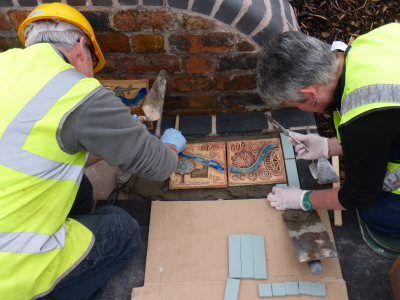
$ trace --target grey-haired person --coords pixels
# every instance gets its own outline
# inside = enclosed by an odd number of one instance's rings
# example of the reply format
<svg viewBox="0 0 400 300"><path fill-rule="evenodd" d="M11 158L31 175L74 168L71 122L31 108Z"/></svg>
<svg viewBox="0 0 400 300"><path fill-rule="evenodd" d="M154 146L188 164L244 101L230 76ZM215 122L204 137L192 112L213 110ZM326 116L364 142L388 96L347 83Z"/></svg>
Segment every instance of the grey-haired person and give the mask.
<svg viewBox="0 0 400 300"><path fill-rule="evenodd" d="M271 205L279 210L292 209L331 209L335 210L358 209L359 214L371 228L392 236L400 236L400 75L400 24L389 24L359 37L349 46L341 42L335 42L332 46L300 32L285 32L274 36L267 43L260 56L258 66L258 90L263 100L272 107L293 106L304 111L318 112L331 111L336 137L329 139L312 134L306 135L293 133L294 137L310 148L309 152L301 145L296 145L292 139L288 140L294 145L299 158L309 160L340 155L344 157L346 173L345 182L341 188L316 191L305 191L296 187L274 188L267 198Z"/></svg>

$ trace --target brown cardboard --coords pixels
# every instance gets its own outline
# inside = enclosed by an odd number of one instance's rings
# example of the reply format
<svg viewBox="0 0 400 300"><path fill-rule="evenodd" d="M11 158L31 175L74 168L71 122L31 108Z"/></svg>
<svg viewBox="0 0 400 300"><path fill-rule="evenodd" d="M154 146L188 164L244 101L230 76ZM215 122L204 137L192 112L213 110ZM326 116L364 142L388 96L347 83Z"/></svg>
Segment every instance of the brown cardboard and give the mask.
<svg viewBox="0 0 400 300"><path fill-rule="evenodd" d="M228 234L247 234L264 235L266 253L268 280L242 279L239 292L239 300L258 300L258 283L266 283L292 281L299 281L326 282L326 299L337 300L344 300L348 299L346 286L343 280L338 258L322 261L324 268L323 273L317 276L312 275L308 268L307 264L298 262L292 245L281 216L282 212L271 208L266 199L251 199L247 200L189 201L154 201L152 207L144 287L133 289L132 300L223 300L228 274ZM331 238L333 239L329 218L326 210L319 210L319 215ZM317 298L309 296L301 296L302 300ZM298 296L288 296L284 299L298 299Z"/></svg>

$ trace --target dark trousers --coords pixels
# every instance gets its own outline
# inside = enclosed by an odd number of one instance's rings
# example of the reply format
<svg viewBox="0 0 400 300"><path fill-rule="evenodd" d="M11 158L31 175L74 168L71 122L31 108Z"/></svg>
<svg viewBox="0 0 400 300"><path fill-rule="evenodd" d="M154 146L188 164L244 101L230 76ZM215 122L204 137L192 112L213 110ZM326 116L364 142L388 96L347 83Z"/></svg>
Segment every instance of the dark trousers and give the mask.
<svg viewBox="0 0 400 300"><path fill-rule="evenodd" d="M93 191L91 183L86 176L84 176L73 206L68 217L76 220L84 225L93 232L95 238L95 242L93 247L85 259L70 273L56 285L52 292L42 298L48 300L62 300L67 299L80 300L99 299L107 283L117 272L122 267L134 256L139 248L141 241L139 224L124 210L120 208L112 206L103 206L91 213L93 202Z"/></svg>
<svg viewBox="0 0 400 300"><path fill-rule="evenodd" d="M364 208L358 209L360 215L368 226L373 229L382 233L395 237L400 237L400 195L395 194L387 192L382 192L380 196L377 201L370 205Z"/></svg>

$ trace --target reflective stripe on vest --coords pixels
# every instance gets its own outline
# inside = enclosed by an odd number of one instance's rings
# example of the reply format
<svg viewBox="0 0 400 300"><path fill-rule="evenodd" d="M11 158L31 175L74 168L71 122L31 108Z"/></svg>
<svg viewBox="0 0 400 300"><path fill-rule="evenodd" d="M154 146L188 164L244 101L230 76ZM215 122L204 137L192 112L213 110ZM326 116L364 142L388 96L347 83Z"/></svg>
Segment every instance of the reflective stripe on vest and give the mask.
<svg viewBox="0 0 400 300"><path fill-rule="evenodd" d="M397 76L400 65L398 58L400 54L400 39L398 33L400 28L400 24L390 24L374 30L358 38L352 43L352 47L345 57L345 84L342 99L341 116L336 113L333 114L338 140L341 144L340 130L351 123L358 118L369 113L385 109L400 109L400 77ZM384 191L400 194L400 164L389 162L385 176L382 189Z"/></svg>
<svg viewBox="0 0 400 300"><path fill-rule="evenodd" d="M41 233L25 232L10 233L0 232L0 252L28 253L35 254L40 253L44 253L56 249L62 249L65 243L66 229L65 221L63 226L56 232L52 235L45 234Z"/></svg>
<svg viewBox="0 0 400 300"><path fill-rule="evenodd" d="M29 152L22 149L23 146L31 130L37 121L43 118L55 103L77 83L86 76L73 69L66 69L58 74L47 83L26 105L6 128L0 140L0 164L17 171L33 176L39 177L44 179L65 180L76 180L81 174L82 170L82 166L56 162Z"/></svg>
<svg viewBox="0 0 400 300"><path fill-rule="evenodd" d="M0 140L0 164L14 170L31 176L35 176L43 179L64 180L74 180L79 184L83 171L83 166L57 162L24 150L22 148L35 123L43 118L57 101L82 79L86 77L82 73L78 72L74 69L66 69L55 76L29 101L6 128ZM66 234L65 221L64 225L52 235L30 232L0 232L0 252L31 253L42 253L57 249L61 249L64 247Z"/></svg>
<svg viewBox="0 0 400 300"><path fill-rule="evenodd" d="M341 111L340 111L342 116L351 110L360 106L364 105L382 103L390 103L398 105L400 101L400 85L394 84L376 84L359 88L346 96L343 100Z"/></svg>

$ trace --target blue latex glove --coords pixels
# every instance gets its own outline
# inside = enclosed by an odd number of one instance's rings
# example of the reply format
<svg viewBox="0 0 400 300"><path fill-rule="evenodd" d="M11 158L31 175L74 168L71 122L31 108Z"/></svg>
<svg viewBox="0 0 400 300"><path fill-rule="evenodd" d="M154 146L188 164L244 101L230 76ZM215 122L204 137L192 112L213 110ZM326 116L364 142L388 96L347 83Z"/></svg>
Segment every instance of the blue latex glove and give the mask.
<svg viewBox="0 0 400 300"><path fill-rule="evenodd" d="M177 153L180 153L183 149L186 144L186 140L184 136L182 135L180 131L170 128L171 129L166 129L164 133L161 137L160 139L163 143L167 143L175 145L177 149Z"/></svg>
<svg viewBox="0 0 400 300"><path fill-rule="evenodd" d="M137 122L137 119L138 117L135 113L133 116L134 121ZM142 123L141 123L144 129L148 129L147 128L146 124Z"/></svg>

